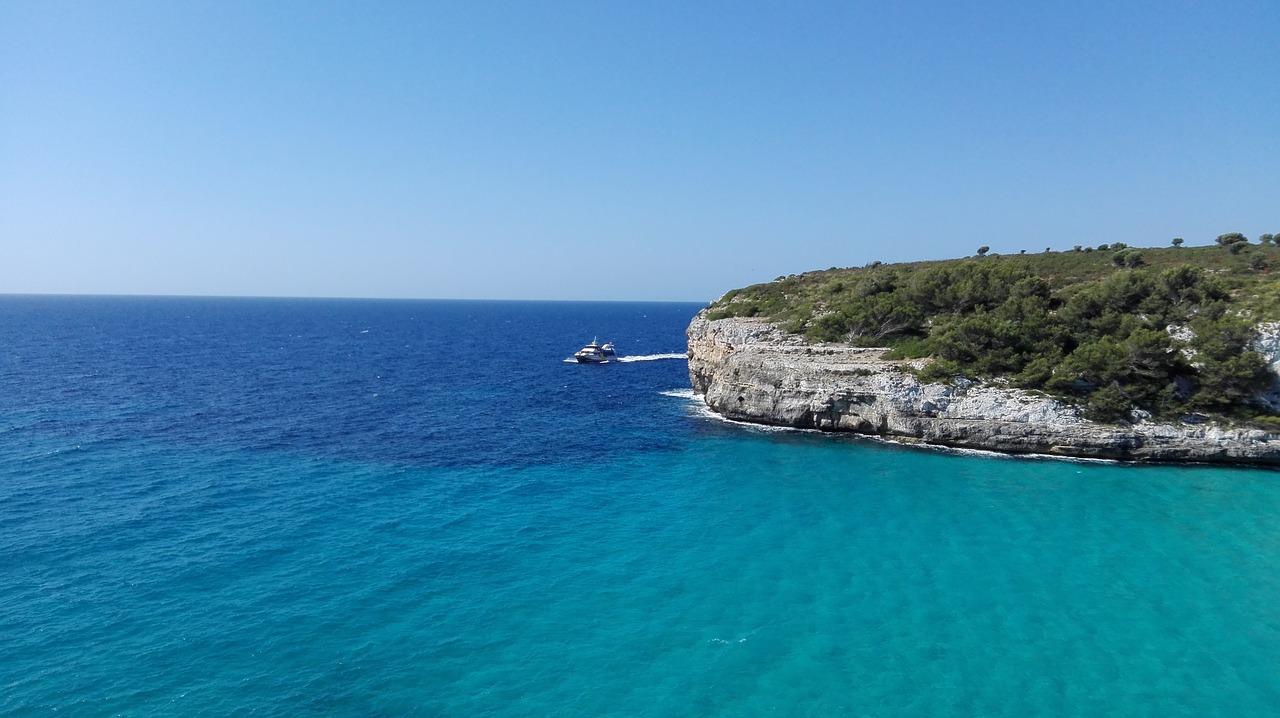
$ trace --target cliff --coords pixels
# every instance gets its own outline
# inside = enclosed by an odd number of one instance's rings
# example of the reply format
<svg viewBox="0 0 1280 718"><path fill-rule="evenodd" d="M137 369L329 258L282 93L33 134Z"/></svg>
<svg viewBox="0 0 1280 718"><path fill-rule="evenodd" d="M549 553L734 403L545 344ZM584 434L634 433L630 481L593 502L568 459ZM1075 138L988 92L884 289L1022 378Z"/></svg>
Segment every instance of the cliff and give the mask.
<svg viewBox="0 0 1280 718"><path fill-rule="evenodd" d="M1147 461L1205 461L1280 465L1280 432L1221 426L1211 422L1164 423L1142 420L1126 425L1096 423L1082 418L1078 410L1051 397L996 385L920 383L908 369L910 362L881 359L882 350L825 344L811 345L763 320L738 317L710 320L705 311L694 318L688 329L690 383L711 409L727 418L772 425L874 435L909 442L1024 454L1031 453L1073 457ZM1280 335L1272 331L1259 342L1274 370L1280 366Z"/></svg>

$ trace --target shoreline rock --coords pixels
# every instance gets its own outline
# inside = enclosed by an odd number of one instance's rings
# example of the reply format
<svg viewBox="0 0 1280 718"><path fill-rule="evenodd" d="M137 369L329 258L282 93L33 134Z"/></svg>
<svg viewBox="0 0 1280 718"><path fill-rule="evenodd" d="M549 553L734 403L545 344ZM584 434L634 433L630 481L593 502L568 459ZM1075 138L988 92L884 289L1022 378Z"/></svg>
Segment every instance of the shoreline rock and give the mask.
<svg viewBox="0 0 1280 718"><path fill-rule="evenodd" d="M919 382L909 370L914 362L881 359L884 349L808 344L761 319L735 318L709 320L700 312L687 329L690 379L693 389L713 411L727 418L769 425L873 435L913 443L1024 454L1131 461L1232 463L1280 465L1280 432L1221 426L1213 422L1192 424L1142 421L1126 426L1100 424L1082 418L1076 408L1051 397L1019 389L962 382L955 385Z"/></svg>

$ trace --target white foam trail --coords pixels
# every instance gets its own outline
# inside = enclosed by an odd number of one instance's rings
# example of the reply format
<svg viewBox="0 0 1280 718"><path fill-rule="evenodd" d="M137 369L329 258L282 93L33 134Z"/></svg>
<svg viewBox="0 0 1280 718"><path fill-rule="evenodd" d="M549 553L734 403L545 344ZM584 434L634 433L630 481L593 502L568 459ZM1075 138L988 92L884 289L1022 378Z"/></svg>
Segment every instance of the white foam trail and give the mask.
<svg viewBox="0 0 1280 718"><path fill-rule="evenodd" d="M749 430L765 432L792 432L825 433L815 429L806 429L791 427L769 425L730 419L715 412L704 402L702 395L696 393L691 389L676 389L672 390L660 391L659 395L685 400L688 404L687 410L692 414L708 420L735 425Z"/></svg>
<svg viewBox="0 0 1280 718"><path fill-rule="evenodd" d="M595 363L623 363L640 362L664 360L682 360L687 359L686 353L663 353L660 354L624 356L602 362L592 362ZM562 360L566 363L578 363L575 357L569 357Z"/></svg>
<svg viewBox="0 0 1280 718"><path fill-rule="evenodd" d="M687 359L686 353L665 353L663 354L624 356L619 358L619 361L624 363L633 362L680 359Z"/></svg>
<svg viewBox="0 0 1280 718"><path fill-rule="evenodd" d="M687 355L683 353L668 353L660 354L625 356L599 363L623 363L640 362L664 360L683 360L687 358ZM570 357L562 360L567 363L577 363L576 358Z"/></svg>

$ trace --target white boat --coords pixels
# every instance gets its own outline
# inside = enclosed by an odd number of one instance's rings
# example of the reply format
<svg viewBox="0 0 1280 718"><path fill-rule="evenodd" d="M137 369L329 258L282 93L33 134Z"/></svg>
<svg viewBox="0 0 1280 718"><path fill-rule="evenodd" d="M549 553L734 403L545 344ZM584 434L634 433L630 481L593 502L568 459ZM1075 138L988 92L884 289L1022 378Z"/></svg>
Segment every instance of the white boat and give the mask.
<svg viewBox="0 0 1280 718"><path fill-rule="evenodd" d="M573 355L575 359L578 363L605 363L618 361L618 356L612 342L607 342L603 344L599 344L597 340L593 338L593 341L585 346Z"/></svg>

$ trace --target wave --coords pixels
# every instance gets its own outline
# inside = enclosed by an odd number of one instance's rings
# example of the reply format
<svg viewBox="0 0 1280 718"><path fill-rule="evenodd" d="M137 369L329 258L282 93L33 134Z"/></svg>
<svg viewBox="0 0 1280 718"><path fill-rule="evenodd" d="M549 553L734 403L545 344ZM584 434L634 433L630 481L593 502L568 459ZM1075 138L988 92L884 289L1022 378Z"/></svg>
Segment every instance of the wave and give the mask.
<svg viewBox="0 0 1280 718"><path fill-rule="evenodd" d="M820 430L794 427L763 424L728 418L712 410L704 401L702 395L696 393L690 388L661 391L657 393L661 395L684 400L688 403L687 411L692 415L716 422L734 425L751 431L770 432L782 432L827 433Z"/></svg>

